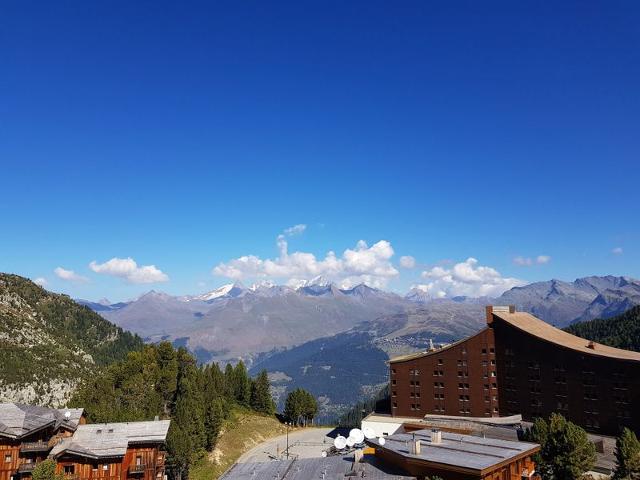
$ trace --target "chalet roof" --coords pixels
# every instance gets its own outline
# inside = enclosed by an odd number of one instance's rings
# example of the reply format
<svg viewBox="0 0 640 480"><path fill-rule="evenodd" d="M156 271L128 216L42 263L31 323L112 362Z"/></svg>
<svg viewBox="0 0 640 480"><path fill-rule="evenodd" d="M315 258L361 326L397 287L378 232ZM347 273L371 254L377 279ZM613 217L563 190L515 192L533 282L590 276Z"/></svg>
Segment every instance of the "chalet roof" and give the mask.
<svg viewBox="0 0 640 480"><path fill-rule="evenodd" d="M75 431L78 426L84 409L54 409L38 406L15 403L0 403L0 436L16 439L20 439L43 429L50 427L57 429L62 427L70 430ZM64 416L68 412L68 419Z"/></svg>
<svg viewBox="0 0 640 480"><path fill-rule="evenodd" d="M470 336L457 341L443 347L428 351L423 351L394 357L389 360L389 363L398 363L432 355L436 355L455 347L468 340L484 333L488 328L487 326L478 332Z"/></svg>
<svg viewBox="0 0 640 480"><path fill-rule="evenodd" d="M582 338L578 337L556 328L549 324L528 313L520 312L496 311L494 308L493 316L520 330L547 342L585 354L594 356L611 358L625 360L640 361L640 353L613 347L594 342L590 343L594 348L589 347L590 342Z"/></svg>
<svg viewBox="0 0 640 480"><path fill-rule="evenodd" d="M477 471L482 471L492 468L501 464L536 452L539 448L539 444L482 437L445 432L441 432L441 443L433 443L431 439L432 431L426 429L410 433L395 434L385 438L385 446L380 446L376 440L367 440L367 443L377 449L388 450L407 459ZM420 440L422 450L417 454L410 453L410 445L415 440Z"/></svg>
<svg viewBox="0 0 640 480"><path fill-rule="evenodd" d="M170 423L169 419L161 421L150 421L121 423L89 424L79 426L73 436L64 439L52 449L51 454L56 457L66 453L97 459L107 457L119 457L125 455L127 448L133 444L151 443L160 444L165 442Z"/></svg>

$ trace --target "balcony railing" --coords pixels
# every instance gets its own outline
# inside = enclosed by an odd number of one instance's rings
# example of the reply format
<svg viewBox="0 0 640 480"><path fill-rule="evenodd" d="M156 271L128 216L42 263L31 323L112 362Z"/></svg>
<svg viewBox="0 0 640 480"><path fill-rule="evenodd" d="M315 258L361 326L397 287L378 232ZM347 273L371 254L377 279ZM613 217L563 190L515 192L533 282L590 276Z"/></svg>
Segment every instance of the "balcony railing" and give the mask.
<svg viewBox="0 0 640 480"><path fill-rule="evenodd" d="M40 442L26 442L21 444L20 449L20 453L27 453L34 452L32 453L41 452L48 452L52 447L46 442L38 441Z"/></svg>
<svg viewBox="0 0 640 480"><path fill-rule="evenodd" d="M146 468L146 464L138 464L134 465L130 465L129 468L129 473L132 474L144 474Z"/></svg>
<svg viewBox="0 0 640 480"><path fill-rule="evenodd" d="M36 462L32 462L30 463L24 463L19 465L18 469L18 473L29 473L33 471L36 466Z"/></svg>

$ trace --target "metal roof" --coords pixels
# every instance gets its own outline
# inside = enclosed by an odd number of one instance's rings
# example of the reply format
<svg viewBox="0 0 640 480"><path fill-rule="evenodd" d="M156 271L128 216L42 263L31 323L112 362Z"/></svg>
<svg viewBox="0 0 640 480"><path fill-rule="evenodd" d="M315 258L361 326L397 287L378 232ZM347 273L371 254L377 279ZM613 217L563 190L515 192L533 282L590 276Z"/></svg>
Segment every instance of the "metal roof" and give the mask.
<svg viewBox="0 0 640 480"><path fill-rule="evenodd" d="M431 443L431 430L419 430L415 432L395 434L385 438L385 446L380 446L376 440L368 440L367 443L377 449L387 450L400 455L408 459L419 460L429 463L480 471L486 470L516 458L533 453L539 449L539 444L491 438L483 438L475 436L441 432L441 443ZM418 455L410 453L410 445L415 440L420 440L421 446L421 451Z"/></svg>
<svg viewBox="0 0 640 480"><path fill-rule="evenodd" d="M61 428L65 428L73 431L77 428L84 409L54 409L38 406L14 403L0 403L0 436L16 439L20 439L45 428L52 427L56 429ZM69 418L64 417L67 411L69 414Z"/></svg>
<svg viewBox="0 0 640 480"><path fill-rule="evenodd" d="M585 354L596 356L627 360L640 361L640 353L616 348L598 343L591 342L593 348L589 348L590 341L556 328L532 315L524 312L517 312L511 313L507 311L497 311L493 309L493 316L524 332L548 342Z"/></svg>
<svg viewBox="0 0 640 480"><path fill-rule="evenodd" d="M91 424L79 426L73 436L63 440L52 449L51 454L56 457L66 453L92 458L117 457L123 456L130 444L143 443L165 443L170 424L169 420L156 421L133 422L123 423Z"/></svg>

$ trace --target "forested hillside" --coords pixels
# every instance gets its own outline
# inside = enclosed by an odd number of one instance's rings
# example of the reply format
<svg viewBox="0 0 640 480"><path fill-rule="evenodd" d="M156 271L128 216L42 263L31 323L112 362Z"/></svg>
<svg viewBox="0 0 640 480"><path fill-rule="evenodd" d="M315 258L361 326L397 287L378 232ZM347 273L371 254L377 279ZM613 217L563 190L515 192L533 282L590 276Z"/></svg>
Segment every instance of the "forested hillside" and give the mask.
<svg viewBox="0 0 640 480"><path fill-rule="evenodd" d="M577 336L615 347L629 350L640 351L640 306L636 306L622 314L615 317L604 319L598 319L574 324L565 329L566 331Z"/></svg>
<svg viewBox="0 0 640 480"><path fill-rule="evenodd" d="M184 475L194 463L200 460L215 447L220 428L234 406L249 408L260 413L272 415L275 409L269 389L269 383L266 372L262 372L254 379L250 378L242 361L234 367L228 364L223 372L216 364L198 366L195 358L184 348L174 349L170 343L162 342L129 354L126 360L115 363L83 385L72 399L71 405L84 407L90 422L151 420L156 417L172 419L167 444L169 455L169 470L172 476Z"/></svg>
<svg viewBox="0 0 640 480"><path fill-rule="evenodd" d="M77 384L85 377L96 372L100 367L124 358L128 352L142 348L143 342L139 337L123 330L104 319L88 308L78 304L67 296L51 293L27 279L16 275L0 273L0 401L17 401L56 406L64 404Z"/></svg>

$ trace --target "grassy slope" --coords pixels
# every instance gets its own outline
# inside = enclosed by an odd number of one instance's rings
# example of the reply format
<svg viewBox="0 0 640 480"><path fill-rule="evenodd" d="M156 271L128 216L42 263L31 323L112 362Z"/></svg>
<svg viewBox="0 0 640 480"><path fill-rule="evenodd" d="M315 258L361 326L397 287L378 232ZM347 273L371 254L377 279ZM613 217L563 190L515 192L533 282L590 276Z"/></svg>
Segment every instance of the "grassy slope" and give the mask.
<svg viewBox="0 0 640 480"><path fill-rule="evenodd" d="M286 433L285 427L274 417L257 414L246 410L237 409L233 411L231 418L225 424L218 440L215 450L209 454L190 470L189 476L190 480L216 480L244 453L267 439Z"/></svg>

